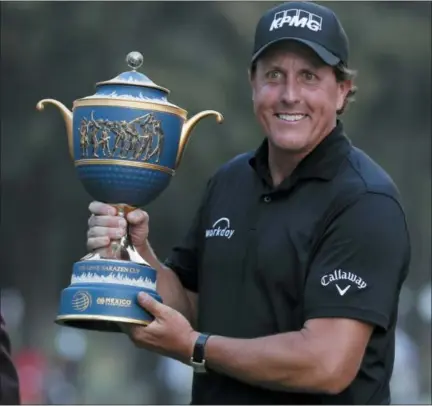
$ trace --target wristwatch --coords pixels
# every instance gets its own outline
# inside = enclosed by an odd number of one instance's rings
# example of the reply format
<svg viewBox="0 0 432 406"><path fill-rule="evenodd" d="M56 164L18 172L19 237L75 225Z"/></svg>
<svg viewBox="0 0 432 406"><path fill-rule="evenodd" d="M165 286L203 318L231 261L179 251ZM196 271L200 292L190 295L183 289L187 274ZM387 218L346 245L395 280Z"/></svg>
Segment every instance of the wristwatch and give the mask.
<svg viewBox="0 0 432 406"><path fill-rule="evenodd" d="M206 363L205 356L205 345L210 335L205 333L200 333L195 343L195 344L192 356L190 359L190 363L195 373L205 373L207 372L205 364Z"/></svg>

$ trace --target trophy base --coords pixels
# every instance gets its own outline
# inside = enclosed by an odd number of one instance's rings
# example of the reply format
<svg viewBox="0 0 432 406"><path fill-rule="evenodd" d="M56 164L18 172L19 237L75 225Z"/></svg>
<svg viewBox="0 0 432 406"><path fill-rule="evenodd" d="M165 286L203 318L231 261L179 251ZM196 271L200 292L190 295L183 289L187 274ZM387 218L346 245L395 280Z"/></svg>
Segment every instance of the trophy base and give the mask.
<svg viewBox="0 0 432 406"><path fill-rule="evenodd" d="M144 326L153 321L154 317L139 305L137 298L139 292L144 292L151 295L156 301L162 302L161 298L156 291L156 271L149 266L122 260L99 259L97 260L83 260L74 264L71 285L63 290L61 295L59 312L55 320L56 324L82 329L105 332L124 332L124 325L139 325Z"/></svg>
<svg viewBox="0 0 432 406"><path fill-rule="evenodd" d="M55 320L55 323L59 325L81 329L103 332L125 332L121 325L128 324L147 326L151 322L149 321L138 320L125 317L114 317L98 315L82 315L77 314L73 315L58 316Z"/></svg>

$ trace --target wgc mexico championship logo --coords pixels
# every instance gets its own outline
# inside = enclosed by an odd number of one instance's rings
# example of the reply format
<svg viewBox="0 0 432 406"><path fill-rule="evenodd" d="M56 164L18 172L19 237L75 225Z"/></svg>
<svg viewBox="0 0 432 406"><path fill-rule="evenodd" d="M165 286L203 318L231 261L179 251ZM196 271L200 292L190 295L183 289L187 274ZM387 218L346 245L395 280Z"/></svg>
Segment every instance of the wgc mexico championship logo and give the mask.
<svg viewBox="0 0 432 406"><path fill-rule="evenodd" d="M71 303L73 309L79 312L83 312L91 306L92 300L91 296L88 292L82 291L78 291L73 295Z"/></svg>

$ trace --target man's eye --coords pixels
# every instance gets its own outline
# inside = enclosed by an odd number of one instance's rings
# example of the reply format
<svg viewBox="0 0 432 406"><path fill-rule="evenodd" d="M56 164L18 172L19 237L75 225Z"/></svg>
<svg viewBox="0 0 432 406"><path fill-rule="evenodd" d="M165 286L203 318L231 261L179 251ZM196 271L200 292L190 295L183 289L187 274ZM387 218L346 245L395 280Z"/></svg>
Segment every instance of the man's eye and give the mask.
<svg viewBox="0 0 432 406"><path fill-rule="evenodd" d="M276 70L272 70L274 71L269 71L267 74L267 78L272 79L279 79L281 76L281 72Z"/></svg>
<svg viewBox="0 0 432 406"><path fill-rule="evenodd" d="M313 73L308 71L304 71L302 75L305 80L308 81L312 81L316 79L318 77Z"/></svg>

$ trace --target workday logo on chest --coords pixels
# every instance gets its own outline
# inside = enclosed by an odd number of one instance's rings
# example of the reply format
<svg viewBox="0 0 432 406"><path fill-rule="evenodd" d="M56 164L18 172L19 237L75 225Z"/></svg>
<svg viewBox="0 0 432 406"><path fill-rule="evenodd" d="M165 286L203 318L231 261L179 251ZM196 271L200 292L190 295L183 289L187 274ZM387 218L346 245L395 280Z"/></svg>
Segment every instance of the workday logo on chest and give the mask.
<svg viewBox="0 0 432 406"><path fill-rule="evenodd" d="M230 228L230 221L227 217L223 217L219 219L211 226L211 228L205 230L205 237L208 238L220 237L230 239L236 231Z"/></svg>

